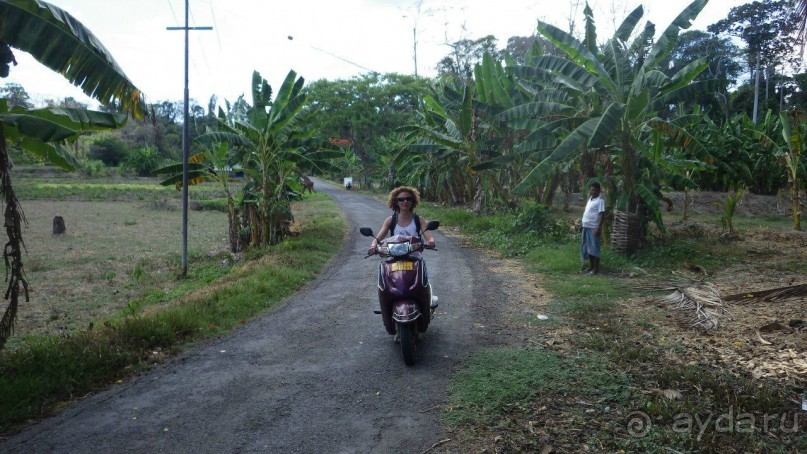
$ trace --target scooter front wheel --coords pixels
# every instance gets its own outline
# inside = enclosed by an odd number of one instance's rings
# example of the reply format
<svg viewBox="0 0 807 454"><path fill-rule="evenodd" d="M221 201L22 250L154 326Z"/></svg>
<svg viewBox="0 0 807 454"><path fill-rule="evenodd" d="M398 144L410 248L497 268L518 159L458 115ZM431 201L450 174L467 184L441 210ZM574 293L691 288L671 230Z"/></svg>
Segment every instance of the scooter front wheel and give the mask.
<svg viewBox="0 0 807 454"><path fill-rule="evenodd" d="M396 326L399 336L402 354L404 362L407 366L412 366L414 363L415 341L415 333L413 327L417 325L413 323L397 323Z"/></svg>

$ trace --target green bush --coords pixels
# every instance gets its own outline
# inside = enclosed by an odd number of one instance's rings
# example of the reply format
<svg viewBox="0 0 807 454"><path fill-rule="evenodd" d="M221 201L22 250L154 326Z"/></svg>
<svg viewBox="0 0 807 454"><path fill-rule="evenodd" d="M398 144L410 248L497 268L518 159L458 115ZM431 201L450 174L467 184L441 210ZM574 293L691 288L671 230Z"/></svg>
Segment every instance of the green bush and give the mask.
<svg viewBox="0 0 807 454"><path fill-rule="evenodd" d="M531 232L535 234L540 238L552 241L560 241L568 237L569 228L564 222L556 220L548 208L536 202L527 201L516 214L512 229L516 232Z"/></svg>
<svg viewBox="0 0 807 454"><path fill-rule="evenodd" d="M134 150L127 155L123 162L123 168L128 171L132 172L138 176L145 177L152 176L155 170L162 167L164 160L159 154L156 148L149 146L145 146Z"/></svg>
<svg viewBox="0 0 807 454"><path fill-rule="evenodd" d="M81 168L81 172L90 177L95 177L105 175L109 173L107 168L103 161L97 160L89 160L82 163Z"/></svg>
<svg viewBox="0 0 807 454"><path fill-rule="evenodd" d="M127 152L127 145L117 137L107 136L105 137L99 137L95 142L90 145L89 158L93 160L99 160L108 166L117 166L125 159Z"/></svg>

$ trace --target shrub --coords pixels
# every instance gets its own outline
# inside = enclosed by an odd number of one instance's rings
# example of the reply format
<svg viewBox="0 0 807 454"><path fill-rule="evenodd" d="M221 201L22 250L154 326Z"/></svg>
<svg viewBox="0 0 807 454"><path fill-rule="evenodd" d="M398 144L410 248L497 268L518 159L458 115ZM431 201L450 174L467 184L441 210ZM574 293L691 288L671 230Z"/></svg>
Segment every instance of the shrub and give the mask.
<svg viewBox="0 0 807 454"><path fill-rule="evenodd" d="M548 208L536 202L526 201L516 215L513 224L514 230L524 232L534 232L539 237L548 240L560 240L568 235L568 227L554 218Z"/></svg>
<svg viewBox="0 0 807 454"><path fill-rule="evenodd" d="M127 151L127 147L125 143L116 137L107 136L98 138L95 142L90 145L89 158L93 160L99 160L108 166L118 166L126 156Z"/></svg>
<svg viewBox="0 0 807 454"><path fill-rule="evenodd" d="M138 176L145 177L153 175L154 171L162 166L163 160L155 147L145 146L134 150L124 159L123 164L124 169L131 171Z"/></svg>
<svg viewBox="0 0 807 454"><path fill-rule="evenodd" d="M103 161L97 160L89 160L82 163L81 172L90 177L100 176L104 174L108 173L106 166Z"/></svg>

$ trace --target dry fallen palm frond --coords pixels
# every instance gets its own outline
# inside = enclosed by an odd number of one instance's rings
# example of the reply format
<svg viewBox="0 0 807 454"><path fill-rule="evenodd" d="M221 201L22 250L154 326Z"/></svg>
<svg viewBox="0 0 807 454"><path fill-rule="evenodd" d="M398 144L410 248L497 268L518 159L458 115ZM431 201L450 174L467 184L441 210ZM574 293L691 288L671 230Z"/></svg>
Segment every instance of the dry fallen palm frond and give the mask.
<svg viewBox="0 0 807 454"><path fill-rule="evenodd" d="M724 301L734 301L742 303L778 301L782 301L790 299L802 299L807 298L807 284L800 284L759 291L740 293L724 297Z"/></svg>
<svg viewBox="0 0 807 454"><path fill-rule="evenodd" d="M714 284L704 281L695 281L685 278L678 278L671 282L645 285L640 289L652 291L672 291L672 293L654 300L660 303L673 306L677 310L695 311L695 316L691 322L691 326L701 326L707 329L716 329L719 325L719 317L727 311L719 290Z"/></svg>

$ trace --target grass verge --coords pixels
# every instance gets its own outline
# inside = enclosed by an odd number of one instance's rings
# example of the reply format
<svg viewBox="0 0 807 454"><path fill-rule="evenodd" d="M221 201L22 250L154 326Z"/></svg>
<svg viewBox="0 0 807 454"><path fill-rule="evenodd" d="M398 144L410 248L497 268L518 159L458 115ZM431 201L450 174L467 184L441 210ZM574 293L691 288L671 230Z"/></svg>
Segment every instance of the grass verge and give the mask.
<svg viewBox="0 0 807 454"><path fill-rule="evenodd" d="M513 347L482 350L468 359L449 387L449 402L441 415L463 451L540 452L550 447L556 452L792 452L807 449L807 414L795 411L791 392L776 383L740 377L717 365L688 360L676 343L657 334L657 324L670 322L662 315L621 303L633 295L629 286L638 277L654 279L693 263L710 268L742 256L735 244L696 238L674 238L658 242L629 258L617 256L604 249L603 268L605 276L591 277L581 273L577 240L548 241L533 233L518 233L511 227L518 222L517 215L481 217L466 211L424 206L418 209L429 219L439 219L445 227L456 227L476 245L519 260L527 270L541 275L541 284L553 297L545 309L552 322L530 333L538 339L567 331L560 347L544 347L542 341L526 343L537 347Z"/></svg>
<svg viewBox="0 0 807 454"><path fill-rule="evenodd" d="M48 415L62 403L130 375L135 371L164 360L166 354L174 353L191 343L229 330L271 308L312 280L342 245L347 224L343 214L326 195L315 194L308 197L296 216L300 226L300 234L278 245L252 252L251 260L223 275L215 267L196 262L189 267L191 271L181 290L172 293L173 300L160 307L153 305L154 295L131 302L120 316L87 330L62 336L27 338L17 349L0 352L0 432L6 432L27 422Z"/></svg>

